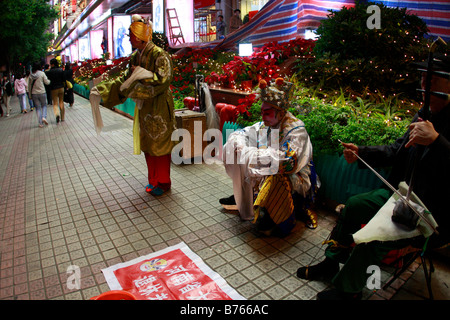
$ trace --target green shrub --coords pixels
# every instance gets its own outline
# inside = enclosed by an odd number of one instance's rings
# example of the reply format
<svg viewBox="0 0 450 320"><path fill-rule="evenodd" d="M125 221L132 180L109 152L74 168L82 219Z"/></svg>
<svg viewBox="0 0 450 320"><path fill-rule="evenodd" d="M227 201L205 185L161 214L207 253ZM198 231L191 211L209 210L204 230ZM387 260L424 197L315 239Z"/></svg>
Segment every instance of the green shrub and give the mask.
<svg viewBox="0 0 450 320"><path fill-rule="evenodd" d="M175 110L180 109L186 108L185 107L183 101L183 99L177 98L174 97L174 108Z"/></svg>
<svg viewBox="0 0 450 320"><path fill-rule="evenodd" d="M381 29L368 29L367 20L371 14L366 12L368 6L375 3L364 3L356 2L355 7L342 9L329 14L327 19L322 20L317 32L319 37L314 48L316 59L312 61L299 61L296 70L297 78L311 86L319 86L326 90L338 90L342 88L346 92L365 98L367 94L379 93L386 95L403 92L411 99L419 99L415 89L418 87L420 74L410 65L414 61L421 61L427 58L428 42L424 37L428 30L424 21L415 15L408 14L407 10L403 8L389 8L381 4L377 4L381 13Z"/></svg>
<svg viewBox="0 0 450 320"><path fill-rule="evenodd" d="M298 114L297 117L305 123L305 127L310 137L313 147L314 153L320 152L329 153L333 153L338 152L339 148L338 149L339 142L336 140L340 138L334 135L335 127L342 127L347 125L351 112L349 108L336 108L328 104L319 104L314 105L310 111L304 114Z"/></svg>
<svg viewBox="0 0 450 320"><path fill-rule="evenodd" d="M423 20L415 15L409 14L406 8L389 8L382 4L370 2L364 3L357 1L354 7L350 8L344 7L338 11L334 11L329 14L327 19L322 20L320 25L316 32L320 36L313 50L318 58L322 57L325 53L338 54L342 60L351 59L368 59L376 57L388 60L392 60L396 63L405 61L405 54L408 61L411 54L415 54L417 49L422 50L426 50L423 36L428 32L428 28ZM372 13L367 13L367 7L371 5L377 5L380 9L380 13L381 29L368 29L367 22Z"/></svg>
<svg viewBox="0 0 450 320"><path fill-rule="evenodd" d="M354 143L358 145L383 145L392 143L406 132L414 112L407 113L398 111L397 106L401 101L401 97L382 99L374 104L371 100L359 98L354 101L342 92L326 99L319 89L307 88L299 86L294 94L294 98L290 112L305 123L305 127L310 137L315 154L320 153L342 153L343 149L339 141ZM238 116L237 123L242 127L250 126L257 122L262 121L261 114L261 99L250 105L248 110L250 115L243 113Z"/></svg>
<svg viewBox="0 0 450 320"><path fill-rule="evenodd" d="M352 106L336 107L334 105L317 103L309 112L303 114L299 112L296 116L305 123L305 127L310 137L315 154L320 153L342 153L343 149L338 140L349 143L353 143L357 145L381 145L393 143L398 138L402 136L406 131L410 122L409 118L393 121L388 121L379 115L382 113L373 112L364 116L358 114Z"/></svg>

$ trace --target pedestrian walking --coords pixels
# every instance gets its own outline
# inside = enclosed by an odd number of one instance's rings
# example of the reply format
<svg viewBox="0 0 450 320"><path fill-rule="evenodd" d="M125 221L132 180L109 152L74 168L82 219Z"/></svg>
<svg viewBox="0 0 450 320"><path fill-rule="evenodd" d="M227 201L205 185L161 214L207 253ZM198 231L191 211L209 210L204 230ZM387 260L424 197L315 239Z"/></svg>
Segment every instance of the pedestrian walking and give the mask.
<svg viewBox="0 0 450 320"><path fill-rule="evenodd" d="M3 89L0 85L0 117L3 117L4 114L2 105L3 103Z"/></svg>
<svg viewBox="0 0 450 320"><path fill-rule="evenodd" d="M48 125L47 116L47 96L46 92L45 85L50 85L50 81L45 73L40 69L40 63L35 63L32 68L32 72L29 78L28 86L29 88L29 93L33 101L35 107L39 125L41 128L45 125Z"/></svg>
<svg viewBox="0 0 450 320"><path fill-rule="evenodd" d="M50 69L47 73L47 76L50 81L51 94L53 105L53 109L56 119L57 125L61 121L65 121L64 93L64 81L65 83L64 73L63 69L59 67L59 63L57 59L53 58L50 62Z"/></svg>
<svg viewBox="0 0 450 320"><path fill-rule="evenodd" d="M241 12L239 9L235 9L234 12L233 16L230 19L230 33L231 33L239 29L243 24L243 22L240 16Z"/></svg>
<svg viewBox="0 0 450 320"><path fill-rule="evenodd" d="M217 39L223 39L225 36L225 32L226 24L223 20L223 15L218 15L218 20L216 24L216 33Z"/></svg>
<svg viewBox="0 0 450 320"><path fill-rule="evenodd" d="M6 117L10 116L11 108L10 103L10 99L13 94L13 87L11 82L9 78L5 73L3 76L3 81L2 79L1 85L3 93L3 103L5 104L6 110Z"/></svg>
<svg viewBox="0 0 450 320"><path fill-rule="evenodd" d="M19 100L21 111L21 113L27 113L27 96L26 98L27 90L27 83L22 73L18 73L16 76L16 80L14 82L14 87L15 93L17 96Z"/></svg>
<svg viewBox="0 0 450 320"><path fill-rule="evenodd" d="M74 99L73 84L74 86L73 71L70 62L66 62L64 72L65 80L71 83L71 87L66 83L64 91L64 102L69 103L69 107L73 107Z"/></svg>
<svg viewBox="0 0 450 320"><path fill-rule="evenodd" d="M47 98L47 103L48 105L52 105L53 104L52 101L50 85L45 85L46 92ZM44 69L44 71L48 77L48 74L47 74L50 69L50 65L49 64L45 64Z"/></svg>
<svg viewBox="0 0 450 320"><path fill-rule="evenodd" d="M30 107L30 111L32 111L34 110L34 106L33 101L31 97L31 93L29 93L29 86L28 84L27 91L26 95L28 99L28 103ZM29 69L28 71L27 69L25 79L27 84L29 83L30 73Z"/></svg>

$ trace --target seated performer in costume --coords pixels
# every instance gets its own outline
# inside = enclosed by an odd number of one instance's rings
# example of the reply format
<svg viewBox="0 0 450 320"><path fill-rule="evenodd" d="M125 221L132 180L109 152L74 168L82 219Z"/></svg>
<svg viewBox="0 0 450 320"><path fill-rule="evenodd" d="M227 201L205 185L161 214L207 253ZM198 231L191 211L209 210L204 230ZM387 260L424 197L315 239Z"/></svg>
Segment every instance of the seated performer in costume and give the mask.
<svg viewBox="0 0 450 320"><path fill-rule="evenodd" d="M152 27L150 22L138 15L133 15L129 31L130 41L135 50L131 56L128 72L121 78L103 82L96 86L96 90L100 93L105 107L111 108L124 102L127 98L131 98L136 102L134 135L135 145L140 145L134 154L144 153L148 169L148 184L145 191L158 197L171 188L170 170L171 160L171 152L175 142L171 140L172 133L175 129L174 103L170 87L173 76L172 62L169 54L152 42Z"/></svg>
<svg viewBox="0 0 450 320"><path fill-rule="evenodd" d="M427 243L427 248L438 248L450 241L450 221L448 197L450 193L450 108L449 100L450 88L450 63L448 55L434 60L433 70L422 69L422 90L424 90L427 73L431 74L429 108L426 108L427 104L416 114L406 134L391 145L381 146L359 146L349 143L343 143L345 160L350 163L357 161L360 167L365 167L364 162L372 167L391 167L391 173L387 182L396 189L402 181L410 185L412 172L414 172L414 179L412 183L412 191L431 214L438 227L427 237L417 226L410 231L393 218L396 209L388 206L391 196L394 192L387 187L354 196L348 200L331 233L325 253L325 259L317 265L302 267L297 270L297 276L302 279L313 280L330 279L335 288L321 292L316 296L320 300L335 300L360 299L362 290L366 285L369 275L367 271L369 266L378 265L390 250L400 249L410 246L421 248ZM359 242L358 238L374 228L375 232L365 242ZM390 234L380 233L389 225L398 236L395 241ZM384 213L388 218L379 223L378 218ZM416 153L422 149L424 153L418 158ZM345 264L341 269L339 263Z"/></svg>
<svg viewBox="0 0 450 320"><path fill-rule="evenodd" d="M258 92L262 101L261 112L263 121L232 133L224 146L223 159L226 171L233 181L233 196L226 198L222 198L219 202L227 209L237 209L242 220L252 221L256 223L258 230L268 235L272 234L282 236L288 234L295 225L296 221L294 206L295 198L301 197L310 198L312 190L311 186L312 144L303 122L292 115L288 110L292 96L292 83L286 81L282 78L279 78L269 86L265 80L260 81ZM317 227L317 217L312 210L304 210L306 216L301 217L312 228Z"/></svg>

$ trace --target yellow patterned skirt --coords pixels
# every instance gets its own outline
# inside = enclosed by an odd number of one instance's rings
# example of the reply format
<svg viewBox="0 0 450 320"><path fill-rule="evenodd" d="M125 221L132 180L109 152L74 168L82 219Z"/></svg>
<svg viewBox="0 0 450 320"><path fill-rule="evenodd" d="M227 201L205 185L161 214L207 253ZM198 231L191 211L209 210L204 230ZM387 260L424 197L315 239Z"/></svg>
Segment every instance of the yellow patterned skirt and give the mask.
<svg viewBox="0 0 450 320"><path fill-rule="evenodd" d="M293 223L288 223L292 228L295 223L295 219L292 220L294 205L292 195L292 187L289 178L285 175L274 175L267 177L262 186L254 203L254 212L255 214L254 223L257 221L261 213L261 208L264 208L275 225L280 225L286 222L290 219Z"/></svg>

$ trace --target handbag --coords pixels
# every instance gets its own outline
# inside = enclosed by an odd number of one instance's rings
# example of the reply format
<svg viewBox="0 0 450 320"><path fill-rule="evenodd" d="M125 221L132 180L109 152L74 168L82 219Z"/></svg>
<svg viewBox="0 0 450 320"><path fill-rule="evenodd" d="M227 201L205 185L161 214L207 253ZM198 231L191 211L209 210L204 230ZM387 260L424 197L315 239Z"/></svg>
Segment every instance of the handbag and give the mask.
<svg viewBox="0 0 450 320"><path fill-rule="evenodd" d="M74 88L73 87L72 83L68 80L66 80L65 84L66 88L70 89Z"/></svg>
<svg viewBox="0 0 450 320"><path fill-rule="evenodd" d="M32 96L32 91L35 83L37 79L33 79L31 87L29 91L29 97L31 100Z"/></svg>

